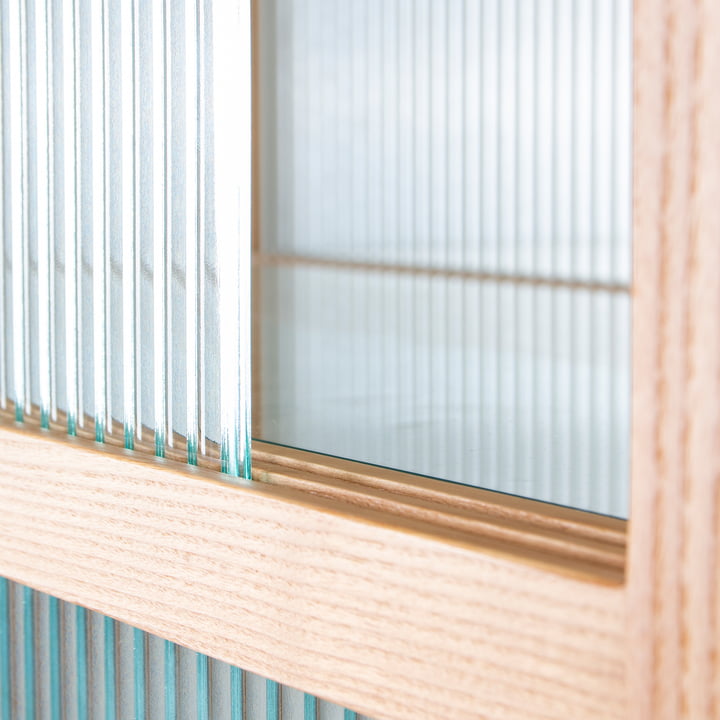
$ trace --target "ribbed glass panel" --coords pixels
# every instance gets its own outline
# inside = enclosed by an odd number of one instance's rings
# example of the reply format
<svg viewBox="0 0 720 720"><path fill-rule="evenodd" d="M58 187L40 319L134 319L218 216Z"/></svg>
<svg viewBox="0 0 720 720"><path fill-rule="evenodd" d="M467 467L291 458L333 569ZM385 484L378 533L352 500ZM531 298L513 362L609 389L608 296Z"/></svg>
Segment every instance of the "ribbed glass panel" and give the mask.
<svg viewBox="0 0 720 720"><path fill-rule="evenodd" d="M198 463L199 457L236 477L250 475L250 173L251 167L250 0L0 0L1 180L2 245L0 255L0 402L20 420L65 427L69 433ZM245 677L242 672L106 618L0 579L0 718L77 718L242 718Z"/></svg>
<svg viewBox="0 0 720 720"><path fill-rule="evenodd" d="M261 155L261 241L256 253L258 312L256 436L267 440L616 515L627 515L630 375L631 0L371 0L343 3L332 0L268 0L259 4Z"/></svg>
<svg viewBox="0 0 720 720"><path fill-rule="evenodd" d="M69 433L179 456L197 464L199 453L218 460L227 474L249 476L251 168L250 1L214 2L210 0L0 0L2 71L2 291L0 295L0 405L13 407L18 420L37 416L45 427L52 423L66 426Z"/></svg>
<svg viewBox="0 0 720 720"><path fill-rule="evenodd" d="M353 720L362 717L350 711L173 644L103 616L0 578L0 720L73 720L81 718L96 720Z"/></svg>

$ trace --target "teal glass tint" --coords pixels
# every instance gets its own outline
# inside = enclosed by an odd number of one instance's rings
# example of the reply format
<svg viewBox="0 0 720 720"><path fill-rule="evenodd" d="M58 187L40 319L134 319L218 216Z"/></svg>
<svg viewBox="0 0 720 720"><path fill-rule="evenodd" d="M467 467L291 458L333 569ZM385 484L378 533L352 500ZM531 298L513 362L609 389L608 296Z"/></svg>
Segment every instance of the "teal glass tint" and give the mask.
<svg viewBox="0 0 720 720"><path fill-rule="evenodd" d="M68 432L187 458L194 465L200 453L213 458L231 475L250 476L250 176L251 170L250 3L241 1L171 0L0 0L2 119L0 211L3 225L0 276L0 406L14 412L19 421L37 417L42 425L66 426Z"/></svg>
<svg viewBox="0 0 720 720"><path fill-rule="evenodd" d="M10 602L9 598L10 584L6 579L0 577L0 717L4 720L10 718L11 702L11 662L10 649L11 645L10 634L10 616L9 612Z"/></svg>
<svg viewBox="0 0 720 720"><path fill-rule="evenodd" d="M30 720L45 718L111 720L339 720L362 717L351 711L223 663L125 625L102 615L56 599L0 578L0 720Z"/></svg>
<svg viewBox="0 0 720 720"><path fill-rule="evenodd" d="M196 464L201 456L232 476L250 476L250 117L250 2L231 0L0 0L0 122L0 212L3 232L0 265L0 407L18 419L66 429L70 433ZM29 718L338 718L345 710L308 696L98 615L0 579L0 719Z"/></svg>
<svg viewBox="0 0 720 720"><path fill-rule="evenodd" d="M273 0L259 5L261 155L260 238L255 258L259 321L254 361L258 389L254 435L265 440L615 515L628 515L631 265L631 3L627 0L420 0L395 0L339 3L328 0Z"/></svg>

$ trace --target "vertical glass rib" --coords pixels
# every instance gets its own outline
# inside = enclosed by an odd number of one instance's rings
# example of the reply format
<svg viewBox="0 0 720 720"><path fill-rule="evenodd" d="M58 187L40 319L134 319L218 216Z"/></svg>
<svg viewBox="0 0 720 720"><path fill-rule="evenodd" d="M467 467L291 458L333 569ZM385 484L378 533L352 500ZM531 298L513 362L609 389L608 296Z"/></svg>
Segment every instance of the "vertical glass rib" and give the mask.
<svg viewBox="0 0 720 720"><path fill-rule="evenodd" d="M106 143L105 130L106 96L105 92L107 52L106 22L107 14L106 0L98 0L91 5L90 55L91 59L91 144L92 168L91 172L92 192L92 283L93 305L93 359L95 440L99 442L104 442L106 422L108 412L107 403L106 349L107 345L107 289L106 285L107 227L105 213L107 200L105 182L106 178L105 165Z"/></svg>
<svg viewBox="0 0 720 720"><path fill-rule="evenodd" d="M52 350L50 325L51 321L51 273L54 269L52 264L51 209L50 118L52 112L49 75L50 57L49 41L50 31L46 0L39 0L35 6L35 54L36 162L37 192L36 205L38 284L38 362L41 424L44 428L49 426L51 407L51 384Z"/></svg>
<svg viewBox="0 0 720 720"><path fill-rule="evenodd" d="M563 219L562 191L564 176L564 119L561 115L563 100L565 79L563 75L563 37L559 23L562 16L558 0L553 1L552 48L552 102L551 106L552 152L551 233L550 265L552 277L561 277L563 254L561 244L563 234ZM552 496L561 500L563 489L564 447L555 439L561 436L563 419L566 413L564 405L565 399L562 394L560 362L553 362L551 367L550 388L550 429L552 441L550 449L550 473L552 480ZM561 314L563 295L562 289L554 288L551 291L551 303L549 322L552 346L561 352L562 324Z"/></svg>
<svg viewBox="0 0 720 720"><path fill-rule="evenodd" d="M112 618L104 617L104 665L105 715L105 720L113 720L116 716L117 701L116 694L116 665L115 661L116 653L116 633L115 622Z"/></svg>
<svg viewBox="0 0 720 720"><path fill-rule="evenodd" d="M78 720L88 720L88 658L87 635L87 613L85 609L81 607L76 607L75 634L76 664L77 683L76 687L77 705L77 712Z"/></svg>
<svg viewBox="0 0 720 720"><path fill-rule="evenodd" d="M357 716L357 715L358 714L353 711L346 709L344 711L344 720L356 720Z"/></svg>
<svg viewBox="0 0 720 720"><path fill-rule="evenodd" d="M521 212L528 212L520 206L523 200L520 175L521 171L521 103L523 99L521 92L520 24L521 20L518 0L514 0L512 7L514 16L513 31L514 72L512 81L514 86L513 113L514 136L512 146L513 159L512 212L512 221L514 245L513 249L512 272L518 276L525 271L521 264L522 239L521 234ZM513 365L511 387L512 400L509 427L518 429L509 433L512 463L509 472L510 487L516 494L521 487L521 462L527 455L527 448L523 448L518 441L523 433L522 421L524 417L520 410L520 365L518 357L521 345L521 301L518 284L513 283L510 298L511 325L512 337L511 343Z"/></svg>
<svg viewBox="0 0 720 720"><path fill-rule="evenodd" d="M500 273L502 214L502 184L503 180L502 157L502 80L503 61L502 40L502 14L503 2L498 1L495 5L495 21L497 29L496 45L498 56L496 61L495 96L494 100L496 145L495 156L495 201L493 209L495 216L495 228L493 270ZM501 412L503 396L502 389L502 372L501 363L495 357L494 419L495 435L493 444L494 466L493 487L497 486L498 478L502 476L504 469L500 444L502 421ZM502 295L500 283L493 283L494 292L492 296L493 316L493 325L495 329L494 345L496 349L502 347L502 321L500 310Z"/></svg>
<svg viewBox="0 0 720 720"><path fill-rule="evenodd" d="M146 714L146 650L145 633L136 628L133 631L133 675L134 697L135 720L145 720Z"/></svg>
<svg viewBox="0 0 720 720"><path fill-rule="evenodd" d="M31 388L31 326L30 289L30 247L31 225L30 211L31 181L31 155L29 145L29 130L31 102L28 63L30 61L29 52L27 4L23 3L21 10L21 27L22 37L20 41L22 55L20 64L22 93L21 92L22 139L23 145L21 149L22 161L22 252L20 268L14 272L22 274L21 285L22 293L18 315L22 325L22 360L21 367L16 369L16 376L22 379L22 410L25 415L30 415L32 411Z"/></svg>
<svg viewBox="0 0 720 720"><path fill-rule="evenodd" d="M123 423L125 447L133 449L136 431L137 404L135 335L136 295L135 259L138 227L138 194L136 186L137 137L139 100L137 86L139 70L137 66L139 52L138 31L139 0L128 0L120 4L121 44L122 158L121 162L122 184L122 301L123 307L122 330Z"/></svg>
<svg viewBox="0 0 720 720"><path fill-rule="evenodd" d="M208 657L201 653L197 653L197 707L197 720L208 720L209 708L208 666Z"/></svg>
<svg viewBox="0 0 720 720"><path fill-rule="evenodd" d="M471 267L468 245L468 170L468 106L472 100L472 92L468 92L469 88L467 70L469 53L467 36L471 33L472 29L466 0L463 0L460 17L461 49L459 59L461 70L461 113L459 122L460 128L460 194L459 198L460 206L459 228L460 238L460 260L462 267ZM469 284L463 281L458 290L460 310L459 328L460 338L456 339L462 348L459 364L459 402L461 409L461 426L466 429L472 426L468 403L464 402L464 398L471 396L472 380L469 376L468 370L469 366L468 357L471 344L462 342L461 337L472 337L468 327L467 319L469 303ZM462 452L462 440L458 437L459 444L453 451L460 462L459 467L460 474L467 476L469 472L466 454Z"/></svg>
<svg viewBox="0 0 720 720"><path fill-rule="evenodd" d="M270 680L266 680L266 720L280 720L280 698L279 685L274 681Z"/></svg>
<svg viewBox="0 0 720 720"><path fill-rule="evenodd" d="M533 0L533 37L532 76L533 93L532 116L532 178L531 176L533 226L531 236L533 250L531 271L537 275L541 275L540 262L544 261L544 251L539 246L540 229L542 220L540 213L540 185L542 181L540 164L541 126L540 109L542 92L539 85L541 46L541 28L539 12L540 0ZM532 396L531 400L532 414L530 424L533 435L531 465L539 475L539 485L546 498L548 494L548 481L544 459L546 450L540 434L542 429L540 400L541 370L538 364L534 362L531 373ZM533 355L539 355L541 346L541 333L539 325L539 307L544 294L542 290L533 287L531 302L531 346Z"/></svg>
<svg viewBox="0 0 720 720"><path fill-rule="evenodd" d="M24 666L24 683L25 709L27 718L35 718L36 695L35 690L35 633L34 610L34 594L32 589L28 587L23 587L22 595L23 603L23 626L22 635Z"/></svg>
<svg viewBox="0 0 720 720"><path fill-rule="evenodd" d="M215 3L213 7L214 141L217 152L215 159L215 219L219 283L221 464L223 471L231 475L250 478L250 419L249 415L250 373L251 176L251 109L248 100L251 96L251 51L250 3ZM234 92L227 92L228 87L236 88Z"/></svg>
<svg viewBox="0 0 720 720"><path fill-rule="evenodd" d="M68 382L68 429L71 434L75 434L78 427L83 427L85 420L83 385L82 339L82 293L81 289L82 265L82 241L81 237L82 219L81 194L82 184L82 136L81 132L82 114L81 82L82 50L84 46L83 36L80 30L81 22L80 0L74 0L72 65L73 69L73 99L74 105L73 124L74 134L73 145L75 174L74 179L73 209L75 214L72 256L70 268L66 265L66 286L71 288L70 309L73 318L67 326L73 334L70 340L73 346L73 375ZM72 279L68 280L67 274L72 271Z"/></svg>
<svg viewBox="0 0 720 720"><path fill-rule="evenodd" d="M187 0L185 7L185 139L185 220L186 306L185 312L186 326L186 387L187 459L190 464L197 465L199 405L199 315L200 309L199 298L201 265L199 260L198 203L199 136L198 132L199 90L198 85L200 81L198 44L199 40L199 11L198 0Z"/></svg>
<svg viewBox="0 0 720 720"><path fill-rule="evenodd" d="M11 696L10 647L9 587L9 580L0 577L0 720L10 720Z"/></svg>
<svg viewBox="0 0 720 720"><path fill-rule="evenodd" d="M197 376L199 384L197 388L198 407L197 416L197 434L200 452L206 453L207 420L206 415L206 370L207 366L205 348L206 326L206 282L205 277L206 255L206 227L207 223L206 180L207 175L206 140L208 122L206 108L209 102L208 93L209 80L207 66L206 20L207 6L203 0L197 0L197 8L197 101L197 184L197 248L196 252L198 278L196 311L199 319L196 327L198 340L197 348L198 356Z"/></svg>
<svg viewBox="0 0 720 720"><path fill-rule="evenodd" d="M75 53L77 0L69 0L62 5L61 15L62 31L62 127L63 169L62 186L63 208L64 280L65 336L64 340L65 360L66 411L69 434L76 435L78 404L77 379L78 374L77 275L78 246L77 217L77 195L79 166L77 145L77 91L76 64L78 60Z"/></svg>
<svg viewBox="0 0 720 720"><path fill-rule="evenodd" d="M141 263L141 251L143 236L143 218L141 197L145 187L141 181L141 154L143 147L141 140L142 132L144 100L141 95L141 78L144 69L141 64L141 2L134 0L133 42L134 54L133 60L134 126L133 132L134 154L134 232L132 240L132 262L123 266L128 275L129 286L132 292L132 311L129 315L129 321L132 325L130 348L132 355L132 364L133 378L132 382L134 415L131 422L134 430L133 445L135 438L142 440L143 419L142 402L142 377L143 371L142 356L143 346L141 330L141 311L143 304L141 297L142 284Z"/></svg>
<svg viewBox="0 0 720 720"><path fill-rule="evenodd" d="M172 28L172 3L164 0L165 5L164 14L165 21L163 43L164 57L163 79L164 83L164 120L165 196L164 200L165 212L165 245L166 249L164 271L165 275L164 284L165 289L164 308L165 328L164 346L165 380L164 384L165 440L168 447L173 447L173 387L172 383L173 363L172 359L173 349L173 315L171 306L173 279L173 202L172 181L174 161L172 95L174 86L172 73L174 50Z"/></svg>
<svg viewBox="0 0 720 720"><path fill-rule="evenodd" d="M167 640L165 643L165 684L164 688L165 698L165 716L166 720L175 720L177 713L177 703L176 680L177 673L176 652L175 645Z"/></svg>
<svg viewBox="0 0 720 720"><path fill-rule="evenodd" d="M230 669L230 682L231 720L243 720L244 714L243 670L233 666Z"/></svg>
<svg viewBox="0 0 720 720"><path fill-rule="evenodd" d="M10 168L10 218L12 277L11 281L12 315L13 391L16 419L22 422L25 402L25 342L24 307L26 270L25 266L26 250L26 220L25 205L26 201L25 134L25 47L25 4L23 0L11 0L8 9L8 70L9 88L8 97Z"/></svg>
<svg viewBox="0 0 720 720"><path fill-rule="evenodd" d="M304 696L304 720L317 720L317 700L315 696L306 693Z"/></svg>
<svg viewBox="0 0 720 720"><path fill-rule="evenodd" d="M0 67L0 335L4 340L7 336L7 331L5 319L5 292L6 274L5 259L6 227L5 196L6 190L9 186L5 171L5 124L6 90L4 73ZM5 409L7 405L7 387L6 382L7 366L6 362L7 342L3 341L0 351L0 408ZM0 5L0 58L3 58L4 46L4 40L2 26L4 22L6 8L4 1Z"/></svg>
<svg viewBox="0 0 720 720"><path fill-rule="evenodd" d="M168 402L167 390L167 308L166 266L168 262L169 234L167 226L170 216L166 209L169 174L166 174L166 154L168 150L169 130L166 124L166 92L165 43L170 40L166 36L166 14L168 10L165 0L157 0L151 4L152 20L152 138L153 218L153 362L155 451L157 456L164 456L168 428L166 423Z"/></svg>
<svg viewBox="0 0 720 720"><path fill-rule="evenodd" d="M61 691L60 678L61 670L60 637L59 602L55 597L49 596L47 604L49 640L48 644L49 652L49 693L50 715L51 720L61 720Z"/></svg>
<svg viewBox="0 0 720 720"><path fill-rule="evenodd" d="M49 304L47 309L49 329L48 335L49 353L49 415L47 427L51 419L57 421L57 367L58 363L56 339L56 327L55 312L57 271L56 266L56 239L57 231L55 219L56 209L56 164L55 155L59 140L56 128L56 110L57 104L55 63L56 65L55 32L57 21L57 10L51 0L46 0L46 8L47 26L45 30L45 42L47 50L47 69L46 74L48 81L46 110L48 119L48 232L49 236L48 251L48 263L49 269L48 284Z"/></svg>
<svg viewBox="0 0 720 720"><path fill-rule="evenodd" d="M111 297L112 279L111 256L114 239L111 224L113 210L118 202L114 196L117 185L113 181L113 173L111 148L113 144L113 127L116 121L112 110L111 79L112 72L111 59L111 44L113 40L111 27L111 0L103 0L103 145L103 168L104 220L103 235L104 267L97 266L103 277L103 347L104 365L101 370L104 381L104 395L103 404L105 411L104 433L113 434L112 403L112 349L111 309L112 301Z"/></svg>
<svg viewBox="0 0 720 720"><path fill-rule="evenodd" d="M569 168L570 190L570 237L574 240L578 233L578 178L576 173L578 152L578 130L577 111L580 76L578 68L579 57L578 26L579 9L576 2L571 4L570 34L571 53L570 60L570 109L569 113L570 131ZM578 394L577 369L578 357L576 349L577 329L577 312L576 301L569 304L569 326L566 337L570 350L570 372L567 380L570 406L570 433L573 434L578 426ZM576 502L576 484L571 481L578 476L578 450L576 438L572 438L568 444L569 460L565 483L565 493L562 499L563 504L570 505ZM570 247L570 273L573 278L578 276L578 256L576 242L571 242Z"/></svg>
<svg viewBox="0 0 720 720"><path fill-rule="evenodd" d="M596 452L596 444L602 437L602 418L598 417L595 393L599 385L596 358L601 357L596 344L597 333L593 326L593 320L601 317L597 293L591 293L588 299L588 311L585 321L589 329L587 350L590 361L589 381L586 390L588 412L591 419L591 429L588 434L589 445L587 452L587 486L584 499L603 512L608 512L607 488L601 480L598 471L601 461ZM598 223L596 195L598 190L595 177L599 166L596 150L597 128L598 58L598 35L599 21L596 2L592 0L589 14L590 30L590 90L589 95L590 129L589 133L590 143L589 162L590 166L589 185L589 221L588 225L590 246L589 274L599 280L605 279L601 276L602 271L598 253L597 232Z"/></svg>

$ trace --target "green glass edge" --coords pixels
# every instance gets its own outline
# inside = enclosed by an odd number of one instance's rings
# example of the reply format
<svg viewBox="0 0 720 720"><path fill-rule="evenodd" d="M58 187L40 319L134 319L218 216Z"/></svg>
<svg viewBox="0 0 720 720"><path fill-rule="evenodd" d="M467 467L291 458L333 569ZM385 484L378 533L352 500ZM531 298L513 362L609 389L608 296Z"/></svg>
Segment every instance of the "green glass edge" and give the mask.
<svg viewBox="0 0 720 720"><path fill-rule="evenodd" d="M141 630L137 628L133 628L133 664L134 678L133 677L135 720L145 720L146 714L146 684L145 649L145 633Z"/></svg>
<svg viewBox="0 0 720 720"><path fill-rule="evenodd" d="M10 720L10 689L11 685L10 672L10 638L9 597L9 580L0 577L0 720Z"/></svg>
<svg viewBox="0 0 720 720"><path fill-rule="evenodd" d="M34 608L34 591L25 585L22 590L23 606L23 633L24 669L24 685L26 718L36 718L35 670L35 631Z"/></svg>

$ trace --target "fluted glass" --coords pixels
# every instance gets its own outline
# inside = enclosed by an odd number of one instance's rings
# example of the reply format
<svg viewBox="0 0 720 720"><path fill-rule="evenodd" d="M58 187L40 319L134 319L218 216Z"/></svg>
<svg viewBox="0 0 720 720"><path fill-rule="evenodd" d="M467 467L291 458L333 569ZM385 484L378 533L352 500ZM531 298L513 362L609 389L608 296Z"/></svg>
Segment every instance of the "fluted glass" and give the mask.
<svg viewBox="0 0 720 720"><path fill-rule="evenodd" d="M250 476L250 359L251 175L250 2L201 0L1 0L2 94L2 254L0 312L0 404L22 421L37 416L43 426L64 426L68 432L197 463L200 454L232 476Z"/></svg>
<svg viewBox="0 0 720 720"><path fill-rule="evenodd" d="M372 0L344 3L328 0L268 0L259 4L260 143L259 244L255 252L257 313L255 436L271 441L605 513L627 516L629 471L631 256L631 2L627 0Z"/></svg>
<svg viewBox="0 0 720 720"><path fill-rule="evenodd" d="M37 717L70 720L244 720L340 720L361 717L335 704L318 699L148 634L112 619L0 578L0 720Z"/></svg>

